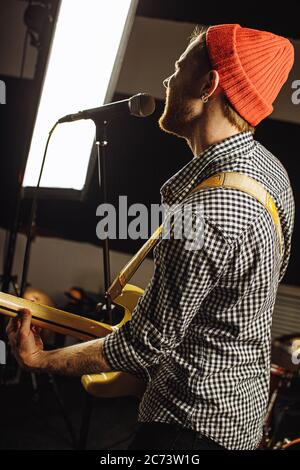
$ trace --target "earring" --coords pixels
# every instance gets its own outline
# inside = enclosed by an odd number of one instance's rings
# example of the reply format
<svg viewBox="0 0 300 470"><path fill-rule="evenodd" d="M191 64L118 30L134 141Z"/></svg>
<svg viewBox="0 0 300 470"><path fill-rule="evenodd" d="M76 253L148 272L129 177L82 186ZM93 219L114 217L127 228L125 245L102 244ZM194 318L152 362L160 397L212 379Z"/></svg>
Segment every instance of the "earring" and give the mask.
<svg viewBox="0 0 300 470"><path fill-rule="evenodd" d="M208 93L204 93L201 97L201 99L203 103L207 103L209 98L209 97Z"/></svg>

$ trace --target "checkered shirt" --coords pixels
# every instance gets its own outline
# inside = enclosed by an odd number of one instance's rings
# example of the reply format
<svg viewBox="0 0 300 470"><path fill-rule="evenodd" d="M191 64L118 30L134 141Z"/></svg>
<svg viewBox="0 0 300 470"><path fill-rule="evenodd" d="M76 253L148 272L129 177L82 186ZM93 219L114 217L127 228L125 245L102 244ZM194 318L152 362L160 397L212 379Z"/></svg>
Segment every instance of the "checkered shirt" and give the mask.
<svg viewBox="0 0 300 470"><path fill-rule="evenodd" d="M134 311L132 320L104 340L103 354L113 370L125 371L147 380L147 387L139 408L139 422L177 423L213 440L228 449L255 449L261 440L263 423L268 397L270 374L270 352L272 316L278 285L286 270L289 260L294 219L294 199L288 175L282 164L270 152L254 139L252 132L242 132L211 146L192 160L162 186L161 191L163 203L168 205L188 203L202 208L203 223L202 228L203 243L200 250L185 250L185 239L161 239L154 250L154 273L150 282ZM284 254L281 258L277 231L269 213L256 199L238 189L218 188L205 189L189 195L190 191L205 179L218 172L242 172L260 182L272 196L277 206L284 238Z"/></svg>

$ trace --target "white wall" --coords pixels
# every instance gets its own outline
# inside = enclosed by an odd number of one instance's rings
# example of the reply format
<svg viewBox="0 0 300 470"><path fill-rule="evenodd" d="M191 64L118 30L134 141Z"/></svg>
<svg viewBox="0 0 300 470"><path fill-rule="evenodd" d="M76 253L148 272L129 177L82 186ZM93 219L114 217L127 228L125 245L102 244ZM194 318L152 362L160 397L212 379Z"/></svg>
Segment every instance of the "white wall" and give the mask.
<svg viewBox="0 0 300 470"><path fill-rule="evenodd" d="M86 243L82 243L52 238L46 238L38 237L33 243L32 248L29 274L28 281L35 287L44 290L57 301L60 302L63 297L62 293L66 291L72 286L78 286L94 292L98 292L103 289L102 250L93 245ZM144 288L150 280L153 270L153 263L151 259L146 259L134 276L130 282ZM131 256L126 254L113 251L111 254L111 261L112 279L116 276L121 269L129 260ZM25 243L25 236L21 235L18 238L13 274L19 274L21 277ZM5 231L0 228L0 266L2 266L3 260L3 249L5 238Z"/></svg>

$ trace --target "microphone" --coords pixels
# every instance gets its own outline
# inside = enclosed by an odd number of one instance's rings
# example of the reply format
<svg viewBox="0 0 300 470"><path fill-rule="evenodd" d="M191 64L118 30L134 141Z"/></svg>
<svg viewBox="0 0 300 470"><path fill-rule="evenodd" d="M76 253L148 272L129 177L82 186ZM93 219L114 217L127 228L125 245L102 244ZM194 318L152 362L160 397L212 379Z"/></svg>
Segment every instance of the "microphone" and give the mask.
<svg viewBox="0 0 300 470"><path fill-rule="evenodd" d="M83 119L91 119L95 121L107 121L123 114L125 115L129 114L138 117L146 117L152 114L155 109L155 99L147 93L140 93L128 99L123 100L107 104L100 107L84 110L74 114L70 114L63 117L58 120L58 123L62 123L71 122Z"/></svg>

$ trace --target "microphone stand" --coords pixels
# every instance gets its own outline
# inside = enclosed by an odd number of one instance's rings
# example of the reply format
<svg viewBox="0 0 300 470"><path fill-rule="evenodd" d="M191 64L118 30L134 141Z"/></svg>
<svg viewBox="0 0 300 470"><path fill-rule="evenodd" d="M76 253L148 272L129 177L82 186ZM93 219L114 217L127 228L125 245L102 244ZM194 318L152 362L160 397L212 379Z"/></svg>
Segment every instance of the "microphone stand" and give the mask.
<svg viewBox="0 0 300 470"><path fill-rule="evenodd" d="M107 137L107 131L108 121L94 120L96 128L96 143L97 157L98 179L98 183L102 201L104 204L108 202L107 191L106 159L108 142ZM111 283L110 258L109 251L109 241L107 236L103 241L103 265L104 281L105 301L109 324L113 324L111 297L106 293ZM101 309L102 305L98 303L97 310Z"/></svg>

